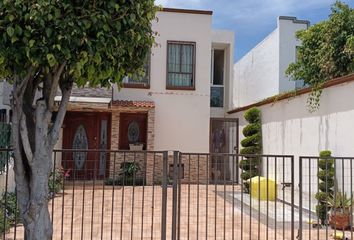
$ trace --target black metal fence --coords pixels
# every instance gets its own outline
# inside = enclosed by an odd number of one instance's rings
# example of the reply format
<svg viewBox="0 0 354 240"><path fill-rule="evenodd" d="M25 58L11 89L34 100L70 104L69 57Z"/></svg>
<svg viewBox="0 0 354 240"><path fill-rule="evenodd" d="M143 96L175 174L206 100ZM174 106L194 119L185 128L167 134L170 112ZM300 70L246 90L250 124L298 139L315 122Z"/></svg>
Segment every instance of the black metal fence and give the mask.
<svg viewBox="0 0 354 240"><path fill-rule="evenodd" d="M329 165L320 158L302 157L295 163L294 156L274 155L202 154L174 152L75 150L56 150L53 154L53 169L49 183L49 209L53 226L53 239L215 239L329 239L340 233L352 239L352 179L352 158L330 158L333 163L333 175ZM9 156L6 169L0 176L0 186L2 190L2 197L0 201L0 231L3 239L23 239L23 229L16 205L16 195L14 191L13 167L10 150L0 149L1 152ZM343 196L343 192L347 193L347 212L350 216L349 226L339 230L334 217L341 214L328 204L333 198ZM326 201L323 225L319 214L316 210L318 188L325 189L328 194ZM245 164L250 164L249 169L257 161L257 175L249 178L244 175ZM333 184L329 181L323 184L321 179L327 180L334 177ZM320 174L319 166L329 171Z"/></svg>

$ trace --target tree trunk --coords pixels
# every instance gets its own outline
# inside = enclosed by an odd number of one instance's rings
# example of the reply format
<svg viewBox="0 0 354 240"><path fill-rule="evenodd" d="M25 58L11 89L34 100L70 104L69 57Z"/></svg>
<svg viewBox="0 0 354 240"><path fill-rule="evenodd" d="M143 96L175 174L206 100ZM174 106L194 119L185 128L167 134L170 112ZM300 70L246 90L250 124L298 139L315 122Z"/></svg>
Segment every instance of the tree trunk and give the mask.
<svg viewBox="0 0 354 240"><path fill-rule="evenodd" d="M15 76L13 88L12 111L13 109L12 133L13 147L15 158L15 167L14 165L17 199L21 219L23 222L25 230L25 240L51 240L53 231L48 206L49 193L48 184L49 175L52 170L52 155L54 146L58 139L61 126L63 122L72 87L72 79L60 81L60 88L62 92L62 97L55 122L51 122L54 100L56 93L60 75L65 65L65 62L53 76L53 78L48 78L49 83L45 84L46 88L50 89L47 94L43 94L43 98L39 99L34 104L35 98L35 93L39 83L34 83L33 74L33 68L29 70L28 76L21 80L19 76Z"/></svg>

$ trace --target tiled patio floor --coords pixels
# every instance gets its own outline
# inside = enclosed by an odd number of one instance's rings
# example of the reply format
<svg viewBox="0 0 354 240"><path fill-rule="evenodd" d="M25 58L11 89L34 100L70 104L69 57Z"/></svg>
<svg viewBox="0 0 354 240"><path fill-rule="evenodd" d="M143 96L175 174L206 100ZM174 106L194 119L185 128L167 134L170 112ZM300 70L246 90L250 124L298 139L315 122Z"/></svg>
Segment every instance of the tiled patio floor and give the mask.
<svg viewBox="0 0 354 240"><path fill-rule="evenodd" d="M161 239L161 198L162 190L161 186L131 187L123 187L99 186L85 185L85 188L81 185L74 186L74 195L72 186L67 186L63 194L59 194L49 205L50 211L54 213L53 223L54 227L54 239L120 239L124 240L131 239ZM182 185L180 213L180 239L233 239L291 239L291 233L287 219L283 228L282 219L276 219L277 225L271 222L276 220L270 218L268 224L263 221L258 222L256 206L254 206L251 219L246 204L241 209L241 204L236 197L232 201L232 186L214 185ZM172 213L172 188L168 188L167 221L167 239L171 239ZM311 239L326 239L324 229L317 234L317 230L313 230ZM23 239L23 227L19 225L16 229L16 239ZM6 239L14 239L14 228L7 234ZM304 239L308 239L309 232L304 230ZM239 186L234 186L234 192L240 193ZM304 227L309 227L304 222ZM329 234L334 231L329 230Z"/></svg>

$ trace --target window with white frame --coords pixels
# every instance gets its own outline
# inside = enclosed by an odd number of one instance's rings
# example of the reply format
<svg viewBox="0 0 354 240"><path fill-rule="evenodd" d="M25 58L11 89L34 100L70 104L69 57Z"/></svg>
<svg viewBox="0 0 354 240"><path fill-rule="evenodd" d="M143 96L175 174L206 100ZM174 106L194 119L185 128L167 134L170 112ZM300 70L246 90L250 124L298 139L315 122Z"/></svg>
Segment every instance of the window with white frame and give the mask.
<svg viewBox="0 0 354 240"><path fill-rule="evenodd" d="M217 107L221 108L224 107L224 50L219 50L216 49L212 50L212 62L211 83L211 89L210 106L213 107Z"/></svg>

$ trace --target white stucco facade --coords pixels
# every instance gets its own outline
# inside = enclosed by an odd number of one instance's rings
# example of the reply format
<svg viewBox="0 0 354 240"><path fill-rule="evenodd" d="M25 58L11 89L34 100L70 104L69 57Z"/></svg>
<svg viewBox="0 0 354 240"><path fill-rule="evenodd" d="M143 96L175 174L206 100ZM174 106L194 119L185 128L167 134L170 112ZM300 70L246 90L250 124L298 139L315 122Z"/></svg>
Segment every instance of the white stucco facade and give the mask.
<svg viewBox="0 0 354 240"><path fill-rule="evenodd" d="M225 65L228 88L232 79L233 47L233 33L225 31L212 32L212 15L208 14L175 12L158 11L157 15L158 21L153 23L153 30L159 33L156 39L157 46L153 47L151 55L150 78L150 88L146 89L128 88L119 89L114 86L113 100L138 100L153 101L155 105L154 150L176 150L188 152L209 152L209 124L211 115L210 100L211 58L212 47L216 47L225 49ZM166 90L167 41L195 42L196 49L195 62L195 90ZM228 90L225 90L227 98L226 102L230 102L230 96ZM225 112L222 107L219 113L224 116Z"/></svg>
<svg viewBox="0 0 354 240"><path fill-rule="evenodd" d="M284 74L289 64L296 61L296 47L301 44L296 38L295 33L299 30L308 28L309 21L298 20L293 17L289 17L279 16L277 22L277 28L255 47L251 50L241 59L234 65L234 106L238 107L247 105L277 94L295 89L295 82L291 80Z"/></svg>

